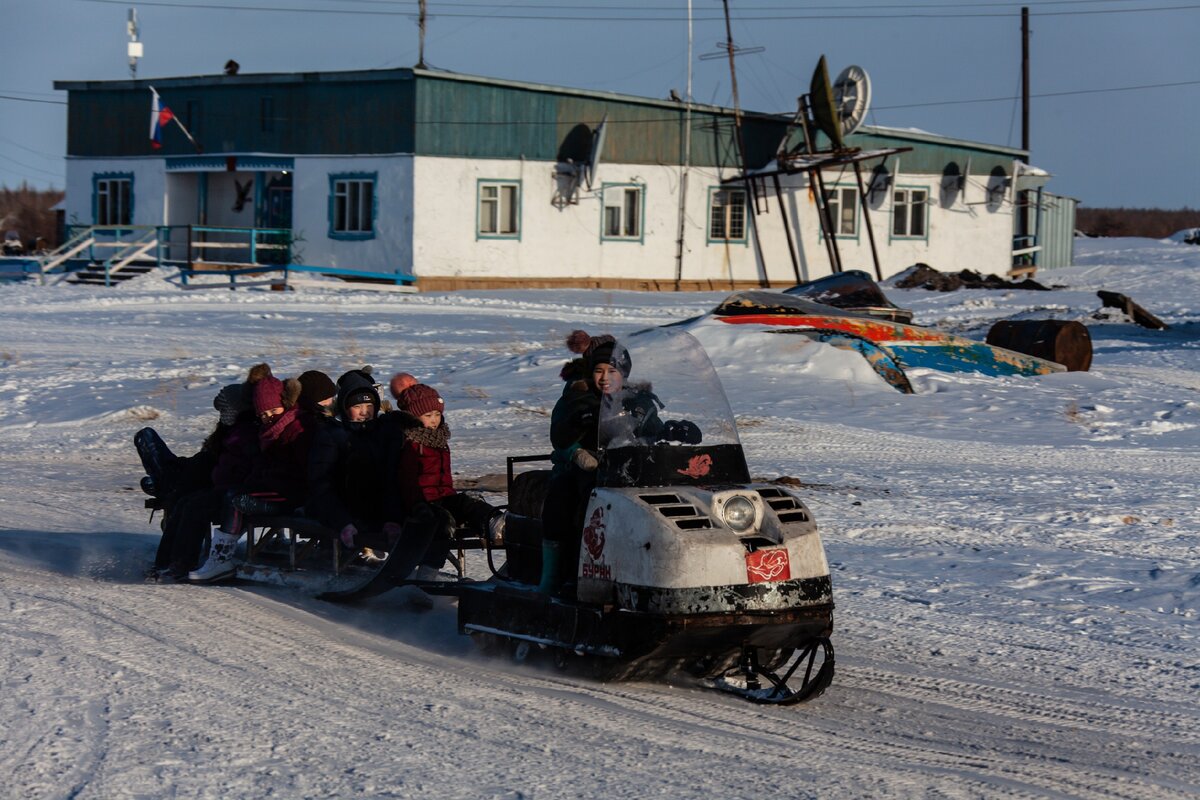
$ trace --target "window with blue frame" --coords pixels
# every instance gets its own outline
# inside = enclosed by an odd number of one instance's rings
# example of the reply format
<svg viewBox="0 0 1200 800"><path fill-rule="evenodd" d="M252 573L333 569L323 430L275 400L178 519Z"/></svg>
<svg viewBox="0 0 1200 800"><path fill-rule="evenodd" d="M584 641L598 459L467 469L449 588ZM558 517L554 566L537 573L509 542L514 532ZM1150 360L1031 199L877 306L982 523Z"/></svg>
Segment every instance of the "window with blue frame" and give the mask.
<svg viewBox="0 0 1200 800"><path fill-rule="evenodd" d="M604 184L602 188L602 240L643 241L644 186L637 184Z"/></svg>
<svg viewBox="0 0 1200 800"><path fill-rule="evenodd" d="M133 173L107 174L96 174L93 179L94 193L93 199L94 225L132 225Z"/></svg>
<svg viewBox="0 0 1200 800"><path fill-rule="evenodd" d="M376 201L376 187L377 175L373 173L353 173L330 176L330 238L353 240L370 239L375 237Z"/></svg>
<svg viewBox="0 0 1200 800"><path fill-rule="evenodd" d="M521 197L521 181L508 181L486 179L477 181L477 238L507 238L516 239L520 237Z"/></svg>
<svg viewBox="0 0 1200 800"><path fill-rule="evenodd" d="M735 242L744 243L746 239L746 191L741 189L712 188L709 195L709 225L708 238L710 242Z"/></svg>
<svg viewBox="0 0 1200 800"><path fill-rule="evenodd" d="M913 188L898 188L893 192L892 233L893 238L925 238L927 233L928 190Z"/></svg>

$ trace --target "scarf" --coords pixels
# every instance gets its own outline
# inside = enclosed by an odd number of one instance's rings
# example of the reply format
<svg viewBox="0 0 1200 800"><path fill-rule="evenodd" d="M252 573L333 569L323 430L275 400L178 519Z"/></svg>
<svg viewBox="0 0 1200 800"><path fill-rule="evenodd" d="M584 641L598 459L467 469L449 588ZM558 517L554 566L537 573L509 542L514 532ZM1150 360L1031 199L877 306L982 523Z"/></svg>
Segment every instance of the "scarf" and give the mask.
<svg viewBox="0 0 1200 800"><path fill-rule="evenodd" d="M423 427L414 427L406 429L404 434L406 439L421 447L428 447L445 450L449 450L450 430L443 419L442 423L436 430Z"/></svg>
<svg viewBox="0 0 1200 800"><path fill-rule="evenodd" d="M294 407L287 410L266 427L259 430L259 443L262 450L270 448L281 436L286 429L296 418L300 407Z"/></svg>

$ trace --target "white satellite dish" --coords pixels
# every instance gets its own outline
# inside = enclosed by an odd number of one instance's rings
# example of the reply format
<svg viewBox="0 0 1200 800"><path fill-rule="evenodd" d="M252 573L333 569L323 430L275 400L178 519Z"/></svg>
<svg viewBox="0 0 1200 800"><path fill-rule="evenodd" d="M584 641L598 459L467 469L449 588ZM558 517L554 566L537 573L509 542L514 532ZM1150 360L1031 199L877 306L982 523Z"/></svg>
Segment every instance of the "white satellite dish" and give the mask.
<svg viewBox="0 0 1200 800"><path fill-rule="evenodd" d="M592 187L600 161L605 140L607 117L607 112L593 133L591 150L586 167L585 176L589 191Z"/></svg>
<svg viewBox="0 0 1200 800"><path fill-rule="evenodd" d="M867 72L856 64L845 68L838 76L832 85L834 103L843 136L854 133L864 122L870 103L870 82Z"/></svg>

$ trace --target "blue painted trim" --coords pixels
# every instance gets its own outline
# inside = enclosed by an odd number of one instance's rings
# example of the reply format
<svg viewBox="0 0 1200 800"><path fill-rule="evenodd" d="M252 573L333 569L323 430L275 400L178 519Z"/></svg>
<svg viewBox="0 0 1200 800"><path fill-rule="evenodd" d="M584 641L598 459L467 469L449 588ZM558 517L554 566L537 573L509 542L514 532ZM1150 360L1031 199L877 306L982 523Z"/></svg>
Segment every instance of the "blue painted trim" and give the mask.
<svg viewBox="0 0 1200 800"><path fill-rule="evenodd" d="M488 179L480 178L477 182L477 186L475 210L476 214L475 226L476 240L510 240L521 241L523 232L523 180ZM482 199L481 190L485 185L516 186L516 203L517 209L516 218L517 222L515 233L483 233L480 229L481 216L480 211Z"/></svg>
<svg viewBox="0 0 1200 800"><path fill-rule="evenodd" d="M386 273L308 265L291 264L286 268L291 271L304 272L336 276L384 279L393 279L398 282L415 283L418 278L414 275L402 272L398 270L393 273Z"/></svg>
<svg viewBox="0 0 1200 800"><path fill-rule="evenodd" d="M706 245L714 245L739 244L749 247L748 228L750 224L747 193L744 189L737 189L719 185L708 187L708 200L706 214ZM712 238L712 219L713 197L719 191L733 192L738 191L742 193L743 201L743 235L739 237Z"/></svg>
<svg viewBox="0 0 1200 800"><path fill-rule="evenodd" d="M891 202L891 211L889 215L889 241L918 242L929 242L930 217L929 210L932 195L929 187L915 184L899 184L889 187L889 198ZM924 235L920 236L908 235L898 235L894 234L895 212L895 201L894 196L896 191L906 191L910 192L914 190L925 191L925 201L922 205L924 214ZM907 205L912 208L911 202Z"/></svg>
<svg viewBox="0 0 1200 800"><path fill-rule="evenodd" d="M166 172L227 172L227 161L229 157L236 158L237 171L253 171L276 172L294 169L294 158L253 155L234 155L228 156L205 156L199 155L167 157L165 168Z"/></svg>
<svg viewBox="0 0 1200 800"><path fill-rule="evenodd" d="M333 173L329 174L328 221L328 238L341 241L364 241L376 238L378 210L378 172L354 172L352 173ZM341 231L335 229L336 191L336 184L340 181L363 183L369 182L372 186L371 205L371 229L367 231Z"/></svg>
<svg viewBox="0 0 1200 800"><path fill-rule="evenodd" d="M601 186L600 221L600 242L620 242L644 244L645 236L646 188L645 183L619 182L603 182ZM639 189L639 218L638 236L634 237L626 236L613 236L605 234L605 209L604 194L610 189L626 189L633 188ZM624 221L624 198L622 192L622 202L620 206L622 213L622 221Z"/></svg>
<svg viewBox="0 0 1200 800"><path fill-rule="evenodd" d="M119 221L115 223L104 222L103 224L132 225L134 217L134 172L107 172L105 173L93 173L92 180L93 191L92 196L92 220L94 225L102 224L97 218L98 212L98 182L103 181L112 181L127 180L129 184L128 222Z"/></svg>

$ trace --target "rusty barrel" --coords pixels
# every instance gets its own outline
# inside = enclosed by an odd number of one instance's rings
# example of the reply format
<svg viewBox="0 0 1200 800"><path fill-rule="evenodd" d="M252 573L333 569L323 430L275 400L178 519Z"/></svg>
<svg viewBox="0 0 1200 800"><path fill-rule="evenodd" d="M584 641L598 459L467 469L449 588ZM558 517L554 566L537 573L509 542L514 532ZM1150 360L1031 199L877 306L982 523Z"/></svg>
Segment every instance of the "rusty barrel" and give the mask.
<svg viewBox="0 0 1200 800"><path fill-rule="evenodd" d="M1021 321L1000 321L992 326L986 337L987 344L1056 362L1063 365L1070 371L1087 371L1091 363L1093 350L1090 336L1085 326L1077 321L1051 320L1025 320Z"/></svg>

